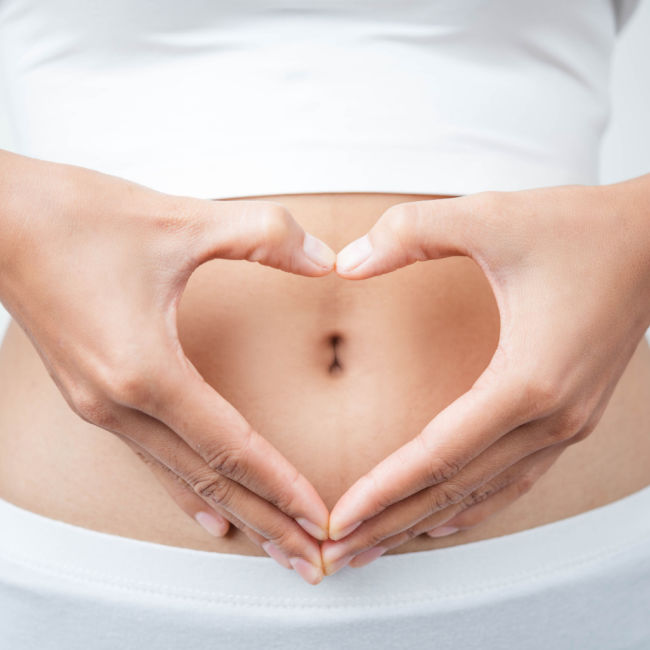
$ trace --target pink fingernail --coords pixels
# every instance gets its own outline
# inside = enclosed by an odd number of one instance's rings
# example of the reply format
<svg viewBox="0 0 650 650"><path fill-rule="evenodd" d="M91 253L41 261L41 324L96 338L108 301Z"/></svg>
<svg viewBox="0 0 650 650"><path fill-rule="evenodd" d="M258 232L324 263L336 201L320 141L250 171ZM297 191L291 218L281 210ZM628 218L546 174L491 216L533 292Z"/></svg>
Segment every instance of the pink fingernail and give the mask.
<svg viewBox="0 0 650 650"><path fill-rule="evenodd" d="M348 244L343 250L338 253L336 263L336 268L341 271L348 272L352 270L369 258L373 250L368 235L364 236Z"/></svg>
<svg viewBox="0 0 650 650"><path fill-rule="evenodd" d="M312 522L305 518L301 517L297 517L296 522L307 532L315 538L319 540L324 540L328 539L328 535L326 531L321 527Z"/></svg>
<svg viewBox="0 0 650 650"><path fill-rule="evenodd" d="M308 233L305 233L303 244L303 249L308 258L317 265L326 268L332 268L336 260L336 255L324 242Z"/></svg>
<svg viewBox="0 0 650 650"><path fill-rule="evenodd" d="M284 567L290 570L292 569L292 565L290 564L289 559L283 551L276 545L270 541L267 541L262 544L263 548L271 558L275 560Z"/></svg>
<svg viewBox="0 0 650 650"><path fill-rule="evenodd" d="M195 520L208 532L215 537L223 537L228 531L228 524L209 513L204 511L199 511L194 516Z"/></svg>
<svg viewBox="0 0 650 650"><path fill-rule="evenodd" d="M323 577L322 571L309 562L301 558L295 557L290 559L290 563L299 575L310 584L315 585L321 581Z"/></svg>
<svg viewBox="0 0 650 650"><path fill-rule="evenodd" d="M358 568L370 563L376 559L384 553L388 547L376 546L355 556L353 559L354 562L353 567Z"/></svg>
<svg viewBox="0 0 650 650"><path fill-rule="evenodd" d="M337 560L326 566L326 575L332 575L347 565L354 556L348 555Z"/></svg>
<svg viewBox="0 0 650 650"><path fill-rule="evenodd" d="M332 534L330 531L330 539L337 541L345 537L361 525L362 522L356 522L339 531L334 537Z"/></svg>
<svg viewBox="0 0 650 650"><path fill-rule="evenodd" d="M458 531L459 528L452 526L440 526L442 527L435 528L429 531L427 531L427 535L431 537L440 537L452 534Z"/></svg>
<svg viewBox="0 0 650 650"><path fill-rule="evenodd" d="M349 560L352 556L347 548L345 548L346 544L340 543L334 544L330 542L325 542L321 549L321 556L323 564L329 572L329 568L339 563L344 558Z"/></svg>

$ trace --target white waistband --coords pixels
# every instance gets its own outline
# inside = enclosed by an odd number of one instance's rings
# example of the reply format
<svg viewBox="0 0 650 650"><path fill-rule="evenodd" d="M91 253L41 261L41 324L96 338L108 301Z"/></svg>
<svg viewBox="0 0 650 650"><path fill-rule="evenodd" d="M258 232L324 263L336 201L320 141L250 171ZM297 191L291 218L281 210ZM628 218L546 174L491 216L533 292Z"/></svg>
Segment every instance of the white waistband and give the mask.
<svg viewBox="0 0 650 650"><path fill-rule="evenodd" d="M327 577L316 587L306 584L292 571L287 571L270 558L210 552L165 545L95 531L42 516L0 499L0 558L57 578L85 584L87 588L113 587L122 590L200 601L264 607L341 608L412 604L489 595L497 590L515 589L525 584L558 580L569 571L589 570L589 566L633 551L650 543L650 490L649 486L624 498L568 518L505 536L440 549L383 556L367 566L356 569L346 567L334 576Z"/></svg>

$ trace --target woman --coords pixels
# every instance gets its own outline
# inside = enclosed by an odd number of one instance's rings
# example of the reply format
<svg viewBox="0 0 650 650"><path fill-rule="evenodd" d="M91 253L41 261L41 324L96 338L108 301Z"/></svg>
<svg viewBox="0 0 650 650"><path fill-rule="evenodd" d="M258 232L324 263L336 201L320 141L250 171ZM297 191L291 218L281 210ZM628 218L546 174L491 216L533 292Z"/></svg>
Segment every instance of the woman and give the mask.
<svg viewBox="0 0 650 650"><path fill-rule="evenodd" d="M607 116L607 64L614 38L631 7L623 4L503 2L328 3L291 9L263 3L138 4L4 0L0 21L18 153L2 152L1 299L14 318L0 352L0 489L2 520L0 614L9 647L203 647L212 638L236 646L367 647L436 642L439 647L467 646L480 633L482 646L631 647L650 638L641 606L649 585L631 578L647 565L648 523L637 514L649 501L650 350L642 335L650 323L649 177L598 187L595 170L598 141Z"/></svg>

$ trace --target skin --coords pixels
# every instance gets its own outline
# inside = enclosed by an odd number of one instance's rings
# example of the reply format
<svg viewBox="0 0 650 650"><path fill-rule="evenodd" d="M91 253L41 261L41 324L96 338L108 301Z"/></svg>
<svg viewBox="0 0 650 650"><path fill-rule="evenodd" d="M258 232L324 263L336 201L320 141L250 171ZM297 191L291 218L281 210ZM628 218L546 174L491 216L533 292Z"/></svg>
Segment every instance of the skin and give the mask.
<svg viewBox="0 0 650 650"><path fill-rule="evenodd" d="M158 477L181 508L191 517L206 511L223 530L229 520L272 555L281 552L309 582L322 579L319 540L327 537L328 510L311 483L203 379L184 353L178 339L176 312L183 289L193 270L209 259L250 260L295 274L318 277L332 271L335 255L323 242L307 235L280 203L254 201L218 202L162 194L128 181L75 166L61 165L3 152L0 158L1 198L0 299L30 338L51 376L73 411L86 421L114 433L156 469ZM179 477L186 487L179 491Z"/></svg>
<svg viewBox="0 0 650 650"><path fill-rule="evenodd" d="M514 192L486 193L432 202L422 201L400 204L386 211L368 233L337 254L337 273L354 281L386 273L415 262L460 254L471 257L482 267L496 297L502 324L497 349L489 365L468 390L433 418L418 436L395 451L352 485L331 510L329 526L330 539L322 545L325 570L330 575L346 565L361 566L416 535L452 533L466 521L477 523L526 492L566 447L588 437L599 421L615 387L650 322L650 174L624 183L599 187L570 186Z"/></svg>
<svg viewBox="0 0 650 650"><path fill-rule="evenodd" d="M314 538L290 520L298 514L284 511L277 525L288 528L288 533L276 529L275 519L267 517L268 512L253 498L255 494L263 501L263 495L240 483L247 491L241 500L231 498L233 490L213 490L215 482L223 487L224 465L222 460L218 471L209 466L206 482L187 482L188 474L172 462L184 459L187 445L194 452L193 436L230 453L231 472L250 472L249 480L272 481L278 470L266 444L260 453L265 458L256 466L257 457L238 457L233 441L222 437L227 426L228 432L251 428L236 411L221 398L214 401L215 390L207 389L196 376L196 370L181 352L174 331L171 338L176 357L174 361L160 352L168 338L151 336L167 317L166 335L170 335L169 324L175 320L173 312L151 304L151 296L156 294L159 267L164 259L163 286L169 287L169 267L181 277L181 285L188 278L182 275L180 259L186 259L185 273L205 260L220 256L225 259L255 259L260 254L262 262L281 269L311 277L326 275L328 266L316 270L303 264L304 260L296 241L304 239L303 231L279 204L268 201L207 202L185 197L168 197L125 181L85 170L20 158L24 168L15 167L15 159L5 159L7 165L2 176L7 199L3 216L3 243L11 242L2 253L0 296L26 331L42 357L55 359L47 369L59 387L70 388L70 393L61 392L74 410L74 397L82 397L82 404L88 404L87 395L80 390L88 384L109 392L93 392L90 401L91 412L80 413L86 421L117 434L146 462L176 502L191 517L203 511L213 515L220 528L213 528L213 533L224 534L229 521L244 531L248 538L286 567L288 557L300 557L294 549L305 542L319 551L319 534ZM495 478L479 485L463 499L440 509L435 525L450 520L459 509L466 508L456 523L473 525L506 505L505 496L511 500L523 493L553 462L565 445L560 441L544 455L531 452L518 463L503 466L500 476L502 490L489 497ZM345 539L335 542L326 541L322 545L325 567L312 555L302 558L319 565L315 572L304 566L296 566L299 574L314 585L321 580L323 567L330 574L338 560L327 561L328 548L345 549L347 555L356 556L352 566L369 558L359 557L363 551L384 543L383 537L372 544L358 535L364 531L365 524ZM433 201L406 203L389 208L371 232L391 220L398 223L421 223L420 214L439 218L447 208L434 208ZM489 241L488 232L498 222L490 220L490 201L498 197L491 194L474 196L474 212L468 211L468 198L438 201L443 206L462 204L460 212L479 216L484 222L484 232L474 229L474 236L481 245ZM479 261L480 245L469 251L469 221L456 241L451 239L452 230L428 231L427 255L438 240L450 250L463 251ZM499 238L506 252L516 252L517 237L525 241L525 228L518 233L513 226L515 220L511 214L510 221L505 215ZM635 195L631 188L621 188L619 196L608 195L626 215L633 215L643 196L643 189ZM161 403L171 411L166 418L193 415L191 423L176 423L176 430L167 421L149 415ZM404 519L413 515L413 509L406 503L412 492L389 506L384 513L387 528L396 523L388 520L388 514L404 510ZM161 364L147 368L131 366L127 377L122 373L132 360L128 350L140 350L143 345L147 353L138 357ZM631 231L638 226L640 232L629 237L636 246L626 246L626 255L642 247L643 239L640 233L647 224L641 211L637 211L640 219L629 226ZM160 395L158 377L163 384L175 377L170 371L179 356L181 367L189 366L193 370L168 385L168 392ZM204 392L206 403L203 421L196 417L195 411L201 412L196 395L190 395L199 384ZM389 226L390 236L386 241L405 241L411 236L394 225ZM104 289L101 296L95 296L95 286L107 286L106 277L117 277L115 295ZM395 247L386 246L386 258L395 267L410 263L408 258L396 261ZM322 525L327 525L327 509L311 487ZM264 540L277 540L284 534L297 541L288 541L289 548L282 549L283 540L274 546L267 545ZM627 315L632 313L627 302L623 300L609 307ZM578 195L578 190L586 191L594 188L556 188L556 191L575 190L575 201L582 204L587 197ZM38 214L39 221L23 229L25 214ZM545 199L552 204L552 189L548 189L548 197L536 196L532 206L543 205ZM603 283L613 286L617 279L606 276L616 269L603 268ZM343 272L340 257L337 271L341 279L362 279L353 274ZM112 314L109 333L105 314L114 310L126 301L123 312ZM360 538L360 551L350 553L345 544ZM628 261L633 269L635 259L639 270L644 268L643 258L632 255ZM43 314L52 314L58 300L61 306L54 319L44 323ZM572 263L578 262L582 253L579 246L572 249ZM58 363L57 369L70 383L61 384L52 368ZM510 205L520 220L523 203ZM504 445L504 454L494 459L494 468L507 459ZM232 513L238 509L246 510L249 521ZM525 469L525 479L505 481ZM512 391L522 390L529 399L530 390L522 383ZM299 491L303 499L310 489L302 483ZM120 324L138 322L138 327L119 328ZM420 240L413 261L420 258L422 244ZM66 354L56 355L56 350L63 342ZM286 490L286 481L275 483L276 489ZM132 289L132 301L125 300L126 288ZM273 516L278 509L270 495L266 504L274 505ZM34 192L33 178L39 178L38 192ZM76 259L75 265L62 266L67 259ZM592 377L593 368L585 368L585 377ZM128 404L128 417L118 421L125 414L124 401ZM84 268L84 275L73 273L76 267ZM75 287L78 277L89 282ZM268 537L268 527L274 528L275 537ZM507 198L520 197L525 193L510 193ZM332 519L336 524L337 505L332 511ZM141 272L141 267L154 269L155 273ZM33 333L37 327L43 328L37 339ZM534 223L532 211L529 225L532 234ZM60 250L71 250L69 255L61 257ZM407 537L413 534L414 526L406 529ZM636 299L641 302L646 294L639 292ZM380 519L383 513L376 513L370 520ZM324 250L326 256L333 262L331 251ZM136 423L141 413L149 417ZM198 383L189 385L190 374ZM602 193L596 202L602 202L606 195ZM120 273L130 281L119 281ZM34 324L31 331L26 325L31 320ZM398 493L402 488L392 479ZM418 203L417 216L411 209ZM134 392L140 399L135 407ZM280 213L269 217L268 210ZM566 330L566 314L561 325ZM65 331L67 339L61 339L61 331ZM215 220L218 224L218 232L214 232ZM78 239L69 236L81 232ZM91 383L96 376L100 381L95 384ZM139 284L133 281L143 275ZM566 341L566 347L571 348L571 341ZM103 314L101 321L94 314ZM88 253L83 257L84 244ZM420 210L426 203L427 211ZM128 202L129 210L122 208ZM136 411L136 420L130 417ZM199 472L206 471L202 464ZM354 485L349 491L354 495Z"/></svg>

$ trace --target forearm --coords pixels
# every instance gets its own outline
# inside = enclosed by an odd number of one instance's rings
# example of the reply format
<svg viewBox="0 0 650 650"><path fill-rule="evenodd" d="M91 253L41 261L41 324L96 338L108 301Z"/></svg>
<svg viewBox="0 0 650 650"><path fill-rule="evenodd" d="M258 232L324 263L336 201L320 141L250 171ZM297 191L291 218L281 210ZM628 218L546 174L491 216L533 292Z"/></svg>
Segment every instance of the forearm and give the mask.
<svg viewBox="0 0 650 650"><path fill-rule="evenodd" d="M51 190L57 187L56 176L62 166L0 149L0 299L3 285L7 280L19 254L29 247L28 235L33 235L34 222L37 216L48 211L56 199Z"/></svg>

